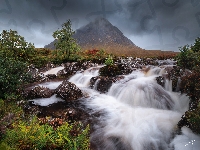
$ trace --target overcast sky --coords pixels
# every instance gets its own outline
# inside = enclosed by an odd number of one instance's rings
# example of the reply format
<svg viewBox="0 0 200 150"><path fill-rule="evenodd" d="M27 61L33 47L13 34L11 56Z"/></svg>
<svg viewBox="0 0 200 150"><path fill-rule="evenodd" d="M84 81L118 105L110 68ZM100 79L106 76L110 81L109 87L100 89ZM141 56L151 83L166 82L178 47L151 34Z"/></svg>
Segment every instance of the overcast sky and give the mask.
<svg viewBox="0 0 200 150"><path fill-rule="evenodd" d="M91 21L95 18L101 16L109 20L113 25L117 27L130 39L138 46L145 49L157 49L178 51L178 47L193 43L196 37L200 37L200 0L122 0L48 0L0 0L0 31L10 29L17 30L21 36L25 37L26 41L33 43L37 47L43 47L53 41L52 33L59 28L61 28L62 23L63 23L69 19L72 21L73 29L75 30Z"/></svg>

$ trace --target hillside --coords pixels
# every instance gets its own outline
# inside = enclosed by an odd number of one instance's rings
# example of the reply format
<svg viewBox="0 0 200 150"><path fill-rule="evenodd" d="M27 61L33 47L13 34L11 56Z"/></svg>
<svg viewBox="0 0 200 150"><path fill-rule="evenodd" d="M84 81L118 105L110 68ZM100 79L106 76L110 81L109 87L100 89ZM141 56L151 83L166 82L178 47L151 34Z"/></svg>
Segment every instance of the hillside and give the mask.
<svg viewBox="0 0 200 150"><path fill-rule="evenodd" d="M119 29L111 24L107 19L103 18L98 18L86 25L78 29L73 36L76 40L77 42L80 46L82 50L99 49L104 49L107 53L112 53L119 56L123 55L126 56L148 56L163 55L167 52L162 52L158 50L156 51L148 51L141 48L137 46L129 39L125 36L123 34ZM57 41L55 40L49 44L45 46L45 48L54 49L55 49L54 43Z"/></svg>

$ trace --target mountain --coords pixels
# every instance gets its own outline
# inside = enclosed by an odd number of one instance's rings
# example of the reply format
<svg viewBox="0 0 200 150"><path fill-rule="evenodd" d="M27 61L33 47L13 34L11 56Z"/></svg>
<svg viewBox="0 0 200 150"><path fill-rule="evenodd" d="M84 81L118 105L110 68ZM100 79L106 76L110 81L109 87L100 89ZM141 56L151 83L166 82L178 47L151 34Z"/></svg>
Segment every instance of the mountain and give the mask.
<svg viewBox="0 0 200 150"><path fill-rule="evenodd" d="M123 34L119 29L111 24L107 19L103 18L98 18L86 25L76 30L75 34L73 36L77 41L77 43L81 46L82 50L95 49L104 49L106 52L115 54L116 55L130 55L135 56L142 53L146 52L145 50L137 46L129 39L125 36ZM57 41L55 40L49 44L45 46L45 48L54 49L55 49L54 43Z"/></svg>
<svg viewBox="0 0 200 150"><path fill-rule="evenodd" d="M94 46L100 44L105 45L114 44L112 43L119 44L120 44L128 46L135 46L135 44L130 40L126 37L123 34L119 29L111 24L107 19L103 18L99 18L92 22L91 22L85 26L77 30L75 35L74 36L80 46L84 46L89 44Z"/></svg>

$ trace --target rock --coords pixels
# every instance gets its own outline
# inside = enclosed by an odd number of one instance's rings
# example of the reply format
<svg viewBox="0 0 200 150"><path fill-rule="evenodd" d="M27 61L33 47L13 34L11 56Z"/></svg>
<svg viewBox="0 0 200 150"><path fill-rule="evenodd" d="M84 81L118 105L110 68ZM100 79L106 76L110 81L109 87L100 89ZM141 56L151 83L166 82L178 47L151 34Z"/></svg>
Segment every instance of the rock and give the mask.
<svg viewBox="0 0 200 150"><path fill-rule="evenodd" d="M48 77L50 79L55 79L57 76L54 74L47 74L46 77Z"/></svg>
<svg viewBox="0 0 200 150"><path fill-rule="evenodd" d="M165 86L165 78L163 76L160 76L156 77L156 79L157 83L163 87Z"/></svg>
<svg viewBox="0 0 200 150"><path fill-rule="evenodd" d="M109 77L97 76L99 77L95 77L91 78L90 83L90 87L94 89L103 93L104 93L108 92L109 88L113 85L111 84L114 83L124 78L124 76Z"/></svg>
<svg viewBox="0 0 200 150"><path fill-rule="evenodd" d="M35 87L34 88L30 90L26 90L23 94L25 97L25 98L29 99L42 98L47 98L51 97L54 93L54 91L46 87L37 86Z"/></svg>
<svg viewBox="0 0 200 150"><path fill-rule="evenodd" d="M61 70L57 73L57 76L63 78L68 78L73 75L78 71L82 71L88 69L88 68L96 66L97 64L92 63L89 61L84 62L78 61L80 62L75 62L69 63L69 62L64 64L64 66L65 68Z"/></svg>
<svg viewBox="0 0 200 150"><path fill-rule="evenodd" d="M76 100L81 97L83 96L83 94L81 90L74 84L66 80L61 83L63 84L61 84L56 88L55 92L57 95L59 97L66 101L71 101Z"/></svg>
<svg viewBox="0 0 200 150"><path fill-rule="evenodd" d="M37 82L48 81L48 78L36 68L35 67L34 65L30 65L29 67L28 65L28 73L32 79L32 82Z"/></svg>
<svg viewBox="0 0 200 150"><path fill-rule="evenodd" d="M119 67L117 66L119 65L108 65L106 66L105 66L101 68L100 67L99 74L102 76L113 77L118 75L122 75L122 73Z"/></svg>

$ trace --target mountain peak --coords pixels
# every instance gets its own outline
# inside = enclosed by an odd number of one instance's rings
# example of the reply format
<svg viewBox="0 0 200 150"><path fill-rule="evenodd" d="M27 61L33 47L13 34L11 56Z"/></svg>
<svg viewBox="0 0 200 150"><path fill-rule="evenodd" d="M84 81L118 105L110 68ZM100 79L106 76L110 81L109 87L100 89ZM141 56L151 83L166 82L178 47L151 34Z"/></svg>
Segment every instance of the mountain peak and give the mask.
<svg viewBox="0 0 200 150"><path fill-rule="evenodd" d="M111 26L111 23L105 18L101 17L97 17L93 22L96 24L110 24Z"/></svg>
<svg viewBox="0 0 200 150"><path fill-rule="evenodd" d="M107 19L100 17L98 17L93 21L77 30L74 36L75 40L76 39L80 46L89 45L107 45L115 43L115 44L128 45L135 46L135 44L130 40L126 37L123 34L119 29L111 24Z"/></svg>
<svg viewBox="0 0 200 150"><path fill-rule="evenodd" d="M138 47L129 39L125 36L123 34L118 28L114 26L106 19L102 17L99 17L94 20L86 25L78 29L73 36L76 40L83 50L90 49L103 49L109 52L117 54L115 53L120 53L125 54L126 52L129 53L134 53L134 51L141 50L143 50L142 49ZM55 49L54 44L57 41L53 40L55 41L48 45L44 47L47 48Z"/></svg>

